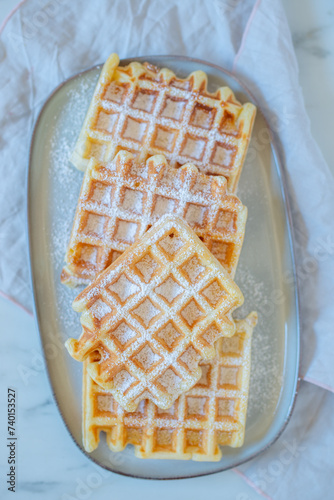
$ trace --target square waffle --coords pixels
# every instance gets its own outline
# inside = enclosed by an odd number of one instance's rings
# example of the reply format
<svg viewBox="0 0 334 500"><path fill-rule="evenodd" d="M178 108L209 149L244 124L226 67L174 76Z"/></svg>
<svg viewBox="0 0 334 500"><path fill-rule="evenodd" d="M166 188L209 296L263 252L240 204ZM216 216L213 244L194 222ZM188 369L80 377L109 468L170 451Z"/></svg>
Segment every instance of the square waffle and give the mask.
<svg viewBox="0 0 334 500"><path fill-rule="evenodd" d="M142 458L185 459L212 461L220 460L222 453L219 445L235 447L242 446L244 439L250 371L251 349L251 336L257 321L257 315L253 312L244 320L236 321L236 334L231 338L220 338L216 345L217 355L210 361L201 361L202 377L194 387L179 397L168 411L161 410L150 401L142 401L134 413L127 413L114 399L111 393L103 389L93 381L88 372L88 361L84 363L83 384L83 445L89 453L98 447L100 431L105 431L108 445L112 451L121 451L129 444L134 445L135 456Z"/></svg>
<svg viewBox="0 0 334 500"><path fill-rule="evenodd" d="M138 164L131 153L121 151L111 163L104 166L92 159L87 167L84 177L66 257L66 265L63 270L61 279L66 285L88 284L126 249L139 238L162 216L169 213L182 217L191 226L198 236L233 278L236 269L243 241L247 214L247 210L236 196L226 193L226 179L221 176L209 176L199 173L195 166L188 164L179 169L171 168L163 156L159 155L151 157L145 162Z"/></svg>
<svg viewBox="0 0 334 500"><path fill-rule="evenodd" d="M209 359L215 356L214 341L223 336L232 336L236 328L231 315L234 309L242 304L243 297L238 287L228 276L226 272L192 230L182 219L167 215L163 217L140 239L100 275L73 301L73 308L81 313L82 334L79 340L70 339L65 343L71 356L79 361L84 361L93 351L99 351L100 360L89 363L88 371L96 383L109 390L120 405L128 411L134 411L142 399L149 399L161 408L168 409L179 395L192 387L201 378L201 370L198 365L199 359Z"/></svg>
<svg viewBox="0 0 334 500"><path fill-rule="evenodd" d="M228 87L219 88L214 94L207 91L207 75L201 71L195 71L184 79L177 78L173 72L165 68L161 70L147 63L143 64L134 62L124 67L119 66L119 57L113 53L104 65L74 151L71 160L78 169L85 170L91 157L100 162L110 162L120 150L126 150L138 156L139 161L144 161L150 156L157 154L164 154L172 167L176 168L188 162L195 164L201 171L207 174L224 175L228 181L228 189L235 193L248 146L256 110L252 103L240 104Z"/></svg>

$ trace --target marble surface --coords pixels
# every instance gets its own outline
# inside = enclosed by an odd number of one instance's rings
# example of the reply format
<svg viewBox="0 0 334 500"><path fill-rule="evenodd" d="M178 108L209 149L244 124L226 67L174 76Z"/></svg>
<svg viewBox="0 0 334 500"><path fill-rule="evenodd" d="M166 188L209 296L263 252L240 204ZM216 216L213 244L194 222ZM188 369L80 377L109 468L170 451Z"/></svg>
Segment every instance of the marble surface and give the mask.
<svg viewBox="0 0 334 500"><path fill-rule="evenodd" d="M161 500L169 498L200 499L209 495L211 499L253 500L262 498L232 471L196 479L164 482L136 480L109 473L93 465L76 447L70 439L56 408L46 374L34 321L26 313L4 299L0 299L0 314L2 321L2 359L0 366L1 393L0 406L5 409L8 384L17 390L17 415L18 455L16 499L28 500L32 498L69 500L76 499L107 499L120 500L134 496L139 499L153 499L158 495ZM300 81L314 136L330 168L334 171L332 129L330 117L334 116L334 5L332 0L283 0L291 29L300 69ZM0 411L0 465L6 462L7 450L5 445L6 413ZM0 0L0 24L11 9L17 4L17 0ZM11 493L7 492L4 479L8 468L1 465L0 499L10 498Z"/></svg>
<svg viewBox="0 0 334 500"><path fill-rule="evenodd" d="M310 119L312 133L319 146L330 169L334 174L334 145L333 138L334 96L334 2L330 0L282 0L285 8L292 35L295 50L299 66L299 77L305 101L305 105Z"/></svg>

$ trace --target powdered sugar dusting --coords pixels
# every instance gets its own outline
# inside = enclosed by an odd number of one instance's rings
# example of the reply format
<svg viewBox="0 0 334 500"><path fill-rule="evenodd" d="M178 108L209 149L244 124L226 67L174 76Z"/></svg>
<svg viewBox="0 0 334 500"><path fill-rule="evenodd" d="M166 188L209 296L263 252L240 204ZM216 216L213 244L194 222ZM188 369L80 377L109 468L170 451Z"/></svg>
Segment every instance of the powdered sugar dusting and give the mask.
<svg viewBox="0 0 334 500"><path fill-rule="evenodd" d="M123 221L118 222L118 227L116 233L116 239L126 241L124 242L132 243L134 242L137 230L137 224L129 222Z"/></svg>
<svg viewBox="0 0 334 500"><path fill-rule="evenodd" d="M60 284L60 276L73 222L76 207L83 176L82 172L78 171L70 162L69 159L72 153L93 93L95 83L98 75L90 75L75 82L70 82L60 91L64 93L63 101L65 105L55 110L54 123L50 148L49 167L50 190L49 215L50 226L49 249L52 266L54 270L55 296L59 325L59 331L65 342L69 334L76 337L80 335L81 327L76 314L70 305L81 289L73 290ZM96 249L89 249L85 247L81 256L90 260L96 258Z"/></svg>
<svg viewBox="0 0 334 500"><path fill-rule="evenodd" d="M174 343L180 336L180 334L173 324L170 321L168 324L161 329L157 335L164 343L169 349L171 349Z"/></svg>
<svg viewBox="0 0 334 500"><path fill-rule="evenodd" d="M205 415L205 408L206 398L202 397L187 397L187 412L188 416L195 415Z"/></svg>
<svg viewBox="0 0 334 500"><path fill-rule="evenodd" d="M121 275L121 276L116 282L109 286L109 290L115 293L116 295L120 300L122 302L129 298L132 295L138 291L139 291L139 287L131 281L124 275Z"/></svg>
<svg viewBox="0 0 334 500"><path fill-rule="evenodd" d="M200 361L201 357L195 350L191 345L182 355L180 359L187 367L190 371L192 371L196 369L199 361Z"/></svg>
<svg viewBox="0 0 334 500"><path fill-rule="evenodd" d="M196 383L200 375L198 365L200 358L206 357L207 345L213 346L216 339L227 334L227 329L217 325L217 336L207 336L208 343L204 343L202 335L211 323L217 322L233 308L229 297L222 298L217 307L210 307L201 294L216 279L232 292L234 285L208 251L182 219L166 215L158 224L130 249L111 267L105 270L80 296L76 302L83 313L81 317L81 324L88 329L95 325L96 338L89 345L90 351L101 348L110 352L110 362L100 364L101 369L95 380L98 384L110 390L118 402L129 411L133 411L147 390L147 397L160 406L167 406L175 400L179 394ZM190 286L189 281L178 271L194 254L205 266L205 271L195 287ZM115 372L116 368L120 370L124 368L137 380L125 394L120 394L110 382L110 372ZM120 345L113 333L122 320L137 332L136 338ZM148 267L159 262L159 271L146 283L143 279L143 275L135 265L146 257L150 257ZM175 252L172 246L173 259L160 245L167 237L172 241L181 239L182 251ZM125 298L128 294L129 281L137 285L138 291L127 298L120 309L115 303L115 296ZM98 313L104 304L99 301L105 301L112 309L111 315L107 309L105 317L97 316L95 309L91 311L92 303L99 304ZM172 319L175 323L173 339L163 339L168 332L163 330ZM87 342L83 335L80 340L82 346ZM82 356L86 356L81 347Z"/></svg>
<svg viewBox="0 0 334 500"><path fill-rule="evenodd" d="M105 394L107 395L98 395L97 400L98 409L101 411L109 412L113 412L114 400L111 395Z"/></svg>
<svg viewBox="0 0 334 500"><path fill-rule="evenodd" d="M104 302L102 300L98 299L90 308L89 310L90 312L96 319L101 320L106 315L110 313L111 312L111 308Z"/></svg>
<svg viewBox="0 0 334 500"><path fill-rule="evenodd" d="M144 279L145 283L148 283L152 276L155 270L157 269L158 265L154 260L149 254L146 254L141 260L137 262L135 266L139 271Z"/></svg>
<svg viewBox="0 0 334 500"><path fill-rule="evenodd" d="M70 164L69 159L82 124L93 90L95 81L87 82L83 79L75 86L76 90L70 90L67 97L68 101L65 108L55 116L55 125L51 150L50 165L51 197L50 204L50 254L54 269L56 289L55 297L61 331L65 340L68 336L79 337L81 329L77 314L72 309L70 304L80 290L72 290L59 284L59 278L69 237L82 178L82 173L77 170ZM277 392L276 386L281 384L281 369L275 357L275 336L270 334L271 324L276 324L274 320L263 311L263 304L270 291L265 284L253 276L249 270L250 266L239 266L237 281L243 292L246 299L244 307L238 316L243 317L245 310L255 309L259 311L259 325L255 328L252 350L252 369L249 408L249 421L258 418L259 413L265 414L275 404ZM254 189L250 187L241 192L254 196ZM249 223L253 224L254 212L249 209ZM264 199L257 199L257 203L264 205ZM247 197L243 196L243 201L249 206ZM253 176L259 180L258 175Z"/></svg>
<svg viewBox="0 0 334 500"><path fill-rule="evenodd" d="M113 251L123 251L137 239L141 237L157 219L169 212L185 218L188 223L206 243L213 253L223 264L232 275L236 267L241 246L246 216L245 209L239 199L226 193L226 182L221 183L217 177L200 174L192 164L180 169L174 169L160 156L153 157L145 162L137 163L129 152L122 151L108 165L90 164L86 170L66 260L67 266L74 279L92 280L110 262ZM99 248L99 259L90 266L82 267L80 260L80 249L83 244L89 244ZM171 256L183 247L180 237L172 234L161 241L161 246ZM83 222L93 221L96 225L96 230L90 232L86 230ZM101 201L97 198L102 196L101 191L108 186L110 190L104 197L107 201ZM228 217L232 224L222 224L221 217L222 213ZM100 227L105 228L101 233Z"/></svg>
<svg viewBox="0 0 334 500"><path fill-rule="evenodd" d="M194 299L192 299L182 311L181 314L182 316L185 320L187 324L191 327L202 317L203 317L203 312L198 305Z"/></svg>
<svg viewBox="0 0 334 500"><path fill-rule="evenodd" d="M219 283L217 280L214 280L208 287L204 289L202 293L213 307L215 307L218 303L221 298L225 295L225 292L223 288Z"/></svg>
<svg viewBox="0 0 334 500"><path fill-rule="evenodd" d="M181 383L181 378L170 368L166 370L164 374L159 377L158 382L167 389L168 393L174 391L177 386Z"/></svg>
<svg viewBox="0 0 334 500"><path fill-rule="evenodd" d="M146 327L148 327L150 323L160 312L150 300L150 299L146 298L137 308L133 310L133 312L136 316L140 318L140 319Z"/></svg>
<svg viewBox="0 0 334 500"><path fill-rule="evenodd" d="M181 249L184 244L183 240L179 236L175 236L172 232L172 234L167 236L160 241L160 245L167 253L168 254L172 256L180 249Z"/></svg>
<svg viewBox="0 0 334 500"><path fill-rule="evenodd" d="M265 282L258 279L253 275L250 268L241 263L238 268L236 279L238 285L247 299L242 307L236 311L236 317L243 318L249 311L254 310L258 312L258 323L254 330L252 342L252 356L249 399L248 406L248 419L247 424L251 425L260 419L260 415L267 417L275 409L282 382L282 371L283 367L279 364L276 353L281 351L280 343L281 339L273 333L271 325L277 323L275 307L268 309L268 299L271 294L271 290ZM235 351L234 338L224 340L225 350L229 343Z"/></svg>
<svg viewBox="0 0 334 500"><path fill-rule="evenodd" d="M135 378L127 371L123 368L114 378L114 385L116 389L122 392L125 392L130 387L133 382L135 382Z"/></svg>
<svg viewBox="0 0 334 500"><path fill-rule="evenodd" d="M157 355L152 349L149 345L146 344L134 358L145 371L151 369L154 364L158 361L161 360L161 356Z"/></svg>
<svg viewBox="0 0 334 500"><path fill-rule="evenodd" d="M240 369L233 367L221 367L220 372L220 381L219 379L220 385L222 385L227 384L236 386L237 384L237 380L238 370Z"/></svg>
<svg viewBox="0 0 334 500"><path fill-rule="evenodd" d="M192 283L193 282L205 271L205 268L201 263L196 256L193 256L183 267L183 269L186 274Z"/></svg>
<svg viewBox="0 0 334 500"><path fill-rule="evenodd" d="M122 206L126 210L130 210L135 212L136 213L141 214L142 212L143 197L143 193L129 189L126 189L125 192Z"/></svg>
<svg viewBox="0 0 334 500"><path fill-rule="evenodd" d="M155 289L156 293L162 296L166 299L168 303L170 303L175 299L183 292L184 292L184 288L177 283L170 275L165 282Z"/></svg>
<svg viewBox="0 0 334 500"><path fill-rule="evenodd" d="M138 334L133 330L124 322L123 322L112 332L112 336L116 338L121 344L123 346L130 340L132 339Z"/></svg>
<svg viewBox="0 0 334 500"><path fill-rule="evenodd" d="M235 405L235 401L234 400L222 399L223 400L218 400L218 415L221 416L233 416L234 412Z"/></svg>
<svg viewBox="0 0 334 500"><path fill-rule="evenodd" d="M86 223L84 228L84 232L89 234L90 233L94 233L100 237L102 237L103 236L106 218L105 217L94 214L89 214L87 218Z"/></svg>

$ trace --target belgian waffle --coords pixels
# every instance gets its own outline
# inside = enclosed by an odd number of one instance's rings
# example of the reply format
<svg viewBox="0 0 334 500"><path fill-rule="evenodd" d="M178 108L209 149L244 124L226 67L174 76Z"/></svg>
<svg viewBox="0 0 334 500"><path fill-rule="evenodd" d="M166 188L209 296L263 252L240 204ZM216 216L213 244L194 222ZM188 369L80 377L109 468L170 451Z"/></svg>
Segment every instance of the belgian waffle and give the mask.
<svg viewBox="0 0 334 500"><path fill-rule="evenodd" d="M169 215L161 218L145 235L126 251L73 301L73 308L81 314L83 332L79 340L70 339L65 343L71 355L79 361L83 361L94 351L99 351L100 360L88 363L88 371L96 383L109 390L120 405L128 411L134 411L142 399L151 399L159 408L168 409L179 395L192 387L202 375L198 365L199 359L209 359L215 356L214 341L223 336L232 336L235 331L235 325L231 315L234 309L242 304L244 298L237 286L228 276L224 269L186 223L182 219Z"/></svg>
<svg viewBox="0 0 334 500"><path fill-rule="evenodd" d="M216 346L217 356L210 361L201 361L202 377L194 387L179 397L168 411L161 410L150 401L142 401L134 413L127 413L114 399L111 393L103 389L93 381L88 372L88 361L84 363L83 386L83 445L89 453L98 447L100 431L106 432L107 443L111 450L120 451L130 444L134 445L135 455L141 458L185 459L212 461L220 460L222 453L219 445L238 447L242 446L244 439L250 371L251 343L251 336L257 321L257 314L253 312L244 320L236 321L236 334L231 338L218 339Z"/></svg>
<svg viewBox="0 0 334 500"><path fill-rule="evenodd" d="M112 162L104 166L91 159L85 173L66 257L66 265L63 270L61 278L62 282L70 286L89 283L125 250L140 237L164 214L171 213L184 218L208 248L233 277L236 269L243 241L247 214L247 210L236 196L227 193L226 179L221 176L209 176L199 173L194 165L188 164L179 169L170 168L163 155L153 156L143 163L138 165L131 153L121 151Z"/></svg>
<svg viewBox="0 0 334 500"><path fill-rule="evenodd" d="M201 171L207 174L223 175L227 178L229 191L235 192L248 146L256 110L252 103L241 105L228 87L219 88L214 94L207 91L207 75L201 71L195 71L184 79L177 78L171 70L165 68L160 70L151 64L134 62L124 67L119 66L119 57L113 53L104 65L74 151L71 160L78 169L85 170L91 157L101 162L110 162L120 150L126 150L137 155L140 162L155 154L164 154L172 167L176 168L188 162L195 164Z"/></svg>

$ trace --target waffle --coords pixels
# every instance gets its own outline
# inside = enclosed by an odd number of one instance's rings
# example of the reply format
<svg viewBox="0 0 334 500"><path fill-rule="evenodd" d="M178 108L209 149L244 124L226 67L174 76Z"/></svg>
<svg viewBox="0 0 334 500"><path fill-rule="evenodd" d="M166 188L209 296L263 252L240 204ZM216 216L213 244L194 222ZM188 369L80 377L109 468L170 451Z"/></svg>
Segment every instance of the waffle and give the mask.
<svg viewBox="0 0 334 500"><path fill-rule="evenodd" d="M198 365L199 359L209 359L215 356L214 341L223 336L232 336L236 329L230 313L243 302L243 297L237 286L228 276L226 272L192 230L182 219L168 215L161 218L148 232L102 273L73 301L73 308L81 313L82 334L79 340L70 339L65 343L73 358L83 362L91 352L99 350L100 360L88 364L88 371L96 383L109 390L120 405L128 411L134 411L142 399L149 399L162 409L168 409L179 395L192 387L201 378L201 370Z"/></svg>
<svg viewBox="0 0 334 500"><path fill-rule="evenodd" d="M110 164L104 166L91 159L86 170L80 195L61 280L67 285L88 284L136 240L140 237L164 214L171 213L184 218L233 278L236 269L243 241L247 214L247 210L236 196L226 193L226 179L220 176L209 176L199 173L195 166L188 164L179 169L170 168L163 155L157 155L138 165L131 154L122 150Z"/></svg>
<svg viewBox="0 0 334 500"><path fill-rule="evenodd" d="M111 161L120 149L135 153L141 162L156 154L164 154L172 167L176 168L188 162L195 164L203 173L210 174L223 175L227 178L229 191L235 192L248 146L256 110L252 103L241 105L228 87L219 88L214 94L207 91L207 75L201 71L195 71L185 79L178 79L171 70L165 68L160 70L151 64L134 62L125 67L119 67L119 57L113 53L104 65L74 151L71 160L78 169L85 170L91 157L103 163Z"/></svg>
<svg viewBox="0 0 334 500"><path fill-rule="evenodd" d="M98 447L100 430L106 433L107 443L112 451L121 451L129 444L134 445L135 455L142 458L187 459L211 461L219 461L222 455L219 445L238 447L242 446L244 439L249 383L252 333L257 321L257 314L253 312L244 320L236 321L236 334L231 338L217 340L216 348L218 353L212 361L201 361L202 375L196 386L180 396L169 411L163 411L148 400L142 401L135 413L128 413L114 400L110 392L104 390L92 380L87 370L88 362L84 363L83 386L83 443L86 450L91 452Z"/></svg>

